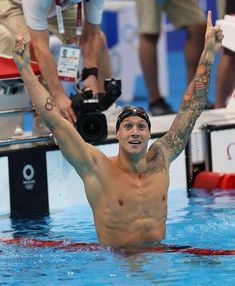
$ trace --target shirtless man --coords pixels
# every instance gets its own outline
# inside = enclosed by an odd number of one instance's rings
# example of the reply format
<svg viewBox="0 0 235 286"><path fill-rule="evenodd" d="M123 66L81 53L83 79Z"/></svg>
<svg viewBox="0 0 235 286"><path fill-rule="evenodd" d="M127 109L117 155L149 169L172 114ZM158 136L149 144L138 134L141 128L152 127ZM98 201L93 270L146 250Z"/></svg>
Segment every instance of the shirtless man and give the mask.
<svg viewBox="0 0 235 286"><path fill-rule="evenodd" d="M100 244L116 247L123 246L139 246L161 241L165 236L167 213L167 195L169 183L169 165L181 152L185 147L197 119L206 105L212 67L215 54L220 47L223 36L219 27L212 27L211 12L208 11L207 28L205 36L205 44L196 73L184 95L180 109L169 131L160 139L154 142L147 152L147 147L150 136L150 122L148 116L142 108L128 107L124 108L117 120L117 137L119 141L119 151L117 156L107 157L100 151L93 146L85 142L71 124L61 116L50 95L37 80L29 65L30 59L24 39L18 36L13 51L13 56L37 111L54 135L62 152L83 180L87 197L93 211L95 225Z"/></svg>

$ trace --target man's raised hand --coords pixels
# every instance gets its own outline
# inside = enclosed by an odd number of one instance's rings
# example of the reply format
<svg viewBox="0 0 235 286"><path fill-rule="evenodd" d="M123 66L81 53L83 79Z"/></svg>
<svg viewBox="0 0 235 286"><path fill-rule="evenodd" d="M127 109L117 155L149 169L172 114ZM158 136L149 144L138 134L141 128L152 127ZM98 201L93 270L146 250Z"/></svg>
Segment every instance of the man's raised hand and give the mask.
<svg viewBox="0 0 235 286"><path fill-rule="evenodd" d="M23 68L27 67L30 63L30 55L28 45L27 43L20 33L18 33L15 37L15 44L12 50L12 54L15 62L20 72L21 72Z"/></svg>
<svg viewBox="0 0 235 286"><path fill-rule="evenodd" d="M223 36L223 33L221 29L218 25L214 26L212 24L212 14L210 10L208 11L207 20L207 27L205 37L205 48L210 50L214 52L215 53L221 48Z"/></svg>

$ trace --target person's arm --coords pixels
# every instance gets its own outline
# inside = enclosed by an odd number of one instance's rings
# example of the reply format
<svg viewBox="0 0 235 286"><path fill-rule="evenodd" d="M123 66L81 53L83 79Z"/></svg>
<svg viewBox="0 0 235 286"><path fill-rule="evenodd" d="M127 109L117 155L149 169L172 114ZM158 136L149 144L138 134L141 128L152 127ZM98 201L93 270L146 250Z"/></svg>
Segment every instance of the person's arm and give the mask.
<svg viewBox="0 0 235 286"><path fill-rule="evenodd" d="M55 101L58 108L63 116L72 123L76 122L76 117L74 112L71 106L71 101L67 95L66 95L64 90L59 79L57 71L57 65L55 61L54 57L49 48L49 34L48 30L39 31L35 30L29 28L31 40L36 58L40 68L41 73L44 79L49 90Z"/></svg>
<svg viewBox="0 0 235 286"><path fill-rule="evenodd" d="M83 33L81 39L81 47L83 58L83 64L84 68L88 69L91 68L97 68L97 72L98 70L98 66L99 48L101 40L100 39L100 29L98 25L96 25L90 24L86 19L84 22L84 28ZM88 76L85 79L83 83L84 87L85 88L89 88L93 90L94 92L98 92L98 72L97 75L92 74Z"/></svg>
<svg viewBox="0 0 235 286"><path fill-rule="evenodd" d="M55 137L60 148L67 160L71 163L82 178L88 173L95 168L95 158L98 152L92 145L85 143L72 124L62 117L55 105L54 100L50 95L46 89L42 86L33 72L30 65L30 58L27 44L22 37L18 36L17 35L15 47L12 51L14 60L21 75L31 100L36 109L37 113L43 118L48 127L52 132Z"/></svg>
<svg viewBox="0 0 235 286"><path fill-rule="evenodd" d="M85 15L83 31L81 39L81 44L83 59L83 64L85 68L98 68L99 60L100 53L102 49L101 44L102 44L101 33L99 25L101 24L103 10L104 0L94 0L88 2L84 1L84 15ZM84 88L91 88L94 92L98 92L98 86L97 77L94 75L89 75L84 81Z"/></svg>
<svg viewBox="0 0 235 286"><path fill-rule="evenodd" d="M207 27L205 37L205 43L203 51L194 77L187 89L183 97L179 111L169 131L159 140L154 143L153 144L150 149L150 156L152 151L157 150L156 146L162 149L169 164L183 151L188 141L197 119L201 114L207 103L207 99L211 75L215 54L220 48L223 37L221 29L218 26L212 27L211 12L209 10L207 18Z"/></svg>

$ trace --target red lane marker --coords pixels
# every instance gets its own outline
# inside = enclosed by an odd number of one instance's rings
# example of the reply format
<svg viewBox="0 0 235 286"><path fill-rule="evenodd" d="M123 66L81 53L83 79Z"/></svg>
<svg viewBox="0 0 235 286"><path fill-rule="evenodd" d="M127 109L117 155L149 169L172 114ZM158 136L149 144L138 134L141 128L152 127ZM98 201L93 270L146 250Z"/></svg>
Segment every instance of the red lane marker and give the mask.
<svg viewBox="0 0 235 286"><path fill-rule="evenodd" d="M30 238L0 238L0 243L3 243L11 245L16 244L14 245L19 245L25 247L35 247L48 248L53 247L61 249L68 251L97 251L101 250L110 249L124 254L129 255L144 253L165 253L169 252L174 253L182 253L200 255L211 256L220 255L235 255L235 249L231 250L227 249L217 249L197 248L188 246L166 245L159 245L147 247L139 248L108 248L97 243L88 243L80 242L76 243L60 240L41 240Z"/></svg>
<svg viewBox="0 0 235 286"><path fill-rule="evenodd" d="M60 240L41 240L30 238L0 238L0 243L11 244L19 245L25 247L35 247L48 248L52 247L61 248L67 250L74 250L74 249L91 251L92 250L99 250L104 249L106 248L97 243L86 243L80 242L82 243L76 243Z"/></svg>
<svg viewBox="0 0 235 286"><path fill-rule="evenodd" d="M191 248L189 249L184 250L181 252L185 253L201 255L211 255L209 256L218 255L235 255L235 250L217 249L219 250L213 249L205 249L195 248Z"/></svg>

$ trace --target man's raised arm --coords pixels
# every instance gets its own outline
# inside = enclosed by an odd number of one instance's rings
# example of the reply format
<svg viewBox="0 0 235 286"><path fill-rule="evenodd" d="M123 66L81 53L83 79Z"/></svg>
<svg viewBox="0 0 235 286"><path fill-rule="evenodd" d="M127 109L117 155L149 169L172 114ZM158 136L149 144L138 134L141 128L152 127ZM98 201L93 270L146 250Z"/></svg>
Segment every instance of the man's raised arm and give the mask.
<svg viewBox="0 0 235 286"><path fill-rule="evenodd" d="M39 83L38 78L34 74L31 68L30 61L30 56L29 52L28 45L22 36L17 34L16 39L15 46L12 51L13 57L15 62L24 82L31 100L36 109L37 113L43 118L52 132L56 127L61 120L61 116L59 116L59 113L52 98L46 89Z"/></svg>
<svg viewBox="0 0 235 286"><path fill-rule="evenodd" d="M203 51L194 77L187 89L183 97L179 111L168 133L160 139L158 144L162 144L168 154L169 163L172 161L182 152L186 145L197 119L200 115L206 106L212 69L214 61L215 53L220 49L223 36L222 31L219 26L212 26L211 11L208 11L207 22L207 27L205 35L205 42Z"/></svg>
<svg viewBox="0 0 235 286"><path fill-rule="evenodd" d="M44 87L40 83L31 68L29 51L28 46L24 39L19 34L16 38L16 44L12 51L14 60L21 75L26 87L31 100L36 109L37 113L42 117L48 127L56 138L60 148L67 160L73 165L80 176L83 176L91 167L94 164L93 161L95 149L94 147L84 142L84 141L70 122L63 118L59 111L56 107L52 97Z"/></svg>

